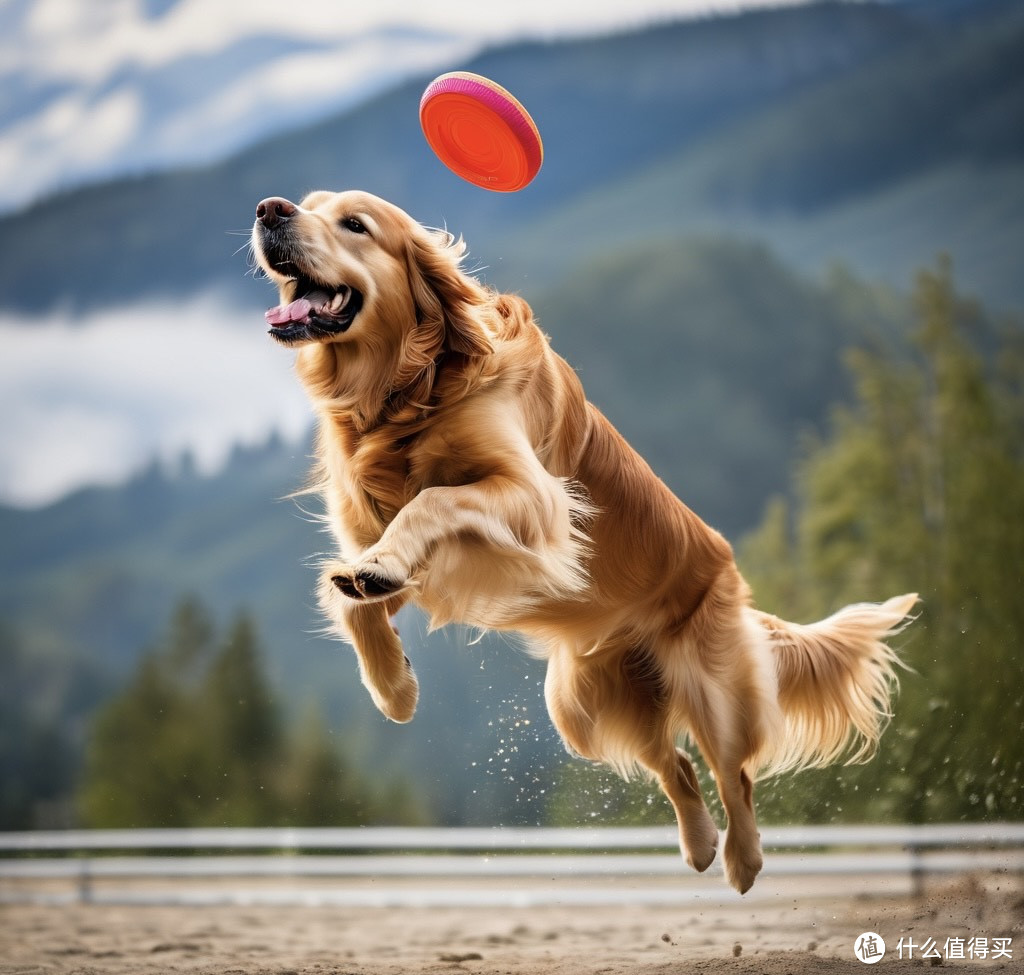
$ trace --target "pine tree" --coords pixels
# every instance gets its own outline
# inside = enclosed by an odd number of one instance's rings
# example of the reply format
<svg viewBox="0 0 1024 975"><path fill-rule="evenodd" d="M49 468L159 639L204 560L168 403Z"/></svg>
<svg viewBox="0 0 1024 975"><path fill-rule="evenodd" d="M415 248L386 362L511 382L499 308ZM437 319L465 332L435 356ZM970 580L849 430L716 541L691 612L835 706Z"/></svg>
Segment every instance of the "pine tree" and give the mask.
<svg viewBox="0 0 1024 975"><path fill-rule="evenodd" d="M849 355L857 393L854 406L836 412L830 437L810 449L799 474L793 533L788 535L779 502L741 549L741 559L759 600L774 612L808 618L830 612L842 604L915 590L923 596L921 617L905 639L905 657L916 673L905 675L894 722L874 763L860 769L817 773L781 796L777 809L784 815L835 815L820 796L844 794L846 815L887 815L912 821L941 818L1020 817L1024 774L1024 657L1018 649L1024 636L1024 603L1019 599L1020 566L1024 564L1024 464L1020 420L1021 356L1005 357L994 369L994 334L980 308L956 296L948 261L919 275L914 300L916 325L905 347L862 349Z"/></svg>
<svg viewBox="0 0 1024 975"><path fill-rule="evenodd" d="M179 604L164 641L144 657L128 686L99 712L93 727L80 798L81 817L88 825L111 827L176 826L338 825L376 821L417 820L412 804L394 806L374 796L336 748L319 715L303 723L299 736L291 738L262 671L258 637L250 619L242 613L220 640L205 610L193 599Z"/></svg>
<svg viewBox="0 0 1024 975"><path fill-rule="evenodd" d="M281 815L276 779L287 761L281 719L262 672L255 632L249 617L240 614L236 619L210 664L197 701L200 713L196 718L204 723L208 754L212 768L216 815L223 825L256 825L276 821Z"/></svg>
<svg viewBox="0 0 1024 975"><path fill-rule="evenodd" d="M41 716L38 707L39 695L26 693L26 688L39 685L38 678L32 677L33 661L25 651L18 636L12 628L0 620L0 768L0 830L33 828L47 823L40 815L40 809L62 809L62 801L73 775L73 754L65 732L54 722Z"/></svg>
<svg viewBox="0 0 1024 975"><path fill-rule="evenodd" d="M191 719L177 690L166 678L162 661L151 657L143 661L130 687L100 712L95 721L86 756L86 768L80 802L83 819L88 824L112 827L185 825L189 819L190 799L196 787L190 780L191 748L182 748L183 740L177 729L186 727Z"/></svg>

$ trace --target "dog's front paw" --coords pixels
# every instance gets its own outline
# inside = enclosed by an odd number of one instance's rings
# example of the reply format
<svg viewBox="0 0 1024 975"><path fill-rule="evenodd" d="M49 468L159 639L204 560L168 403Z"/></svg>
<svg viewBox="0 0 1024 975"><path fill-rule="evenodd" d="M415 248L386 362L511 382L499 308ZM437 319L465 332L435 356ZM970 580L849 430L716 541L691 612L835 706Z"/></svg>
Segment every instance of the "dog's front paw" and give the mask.
<svg viewBox="0 0 1024 975"><path fill-rule="evenodd" d="M406 585L407 577L395 560L374 558L359 563L354 566L339 566L331 576L331 581L337 589L350 599L370 602L383 600L395 594Z"/></svg>
<svg viewBox="0 0 1024 975"><path fill-rule="evenodd" d="M414 717L418 699L418 682L407 657L403 657L403 667L388 683L375 686L367 684L371 697L379 711L391 720L400 723L407 723Z"/></svg>

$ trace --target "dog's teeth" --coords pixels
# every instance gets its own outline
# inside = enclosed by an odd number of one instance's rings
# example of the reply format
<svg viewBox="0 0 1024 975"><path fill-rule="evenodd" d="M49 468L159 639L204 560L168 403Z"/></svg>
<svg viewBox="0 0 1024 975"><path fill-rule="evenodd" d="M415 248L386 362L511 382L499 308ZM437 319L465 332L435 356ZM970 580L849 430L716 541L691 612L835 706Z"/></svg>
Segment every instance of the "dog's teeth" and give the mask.
<svg viewBox="0 0 1024 975"><path fill-rule="evenodd" d="M329 309L332 313L336 313L340 312L347 302L351 292L347 288L338 292L330 302Z"/></svg>

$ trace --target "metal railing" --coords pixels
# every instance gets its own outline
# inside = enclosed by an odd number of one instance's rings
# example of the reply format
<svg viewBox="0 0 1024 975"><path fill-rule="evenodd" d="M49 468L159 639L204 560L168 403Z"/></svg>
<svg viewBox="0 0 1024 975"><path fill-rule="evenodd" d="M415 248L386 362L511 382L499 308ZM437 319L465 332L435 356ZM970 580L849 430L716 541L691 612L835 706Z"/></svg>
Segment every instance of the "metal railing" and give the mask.
<svg viewBox="0 0 1024 975"><path fill-rule="evenodd" d="M718 862L704 875L696 875L679 859L675 828L223 828L0 832L0 901L113 901L131 903L316 903L390 905L427 904L672 903L688 897L729 899ZM774 883L821 891L824 878L839 879L839 889L849 890L855 877L863 890L900 886L905 893L920 893L926 875L984 871L1024 872L1024 823L903 826L819 826L763 828L766 867L754 890ZM188 880L201 887L182 888Z"/></svg>

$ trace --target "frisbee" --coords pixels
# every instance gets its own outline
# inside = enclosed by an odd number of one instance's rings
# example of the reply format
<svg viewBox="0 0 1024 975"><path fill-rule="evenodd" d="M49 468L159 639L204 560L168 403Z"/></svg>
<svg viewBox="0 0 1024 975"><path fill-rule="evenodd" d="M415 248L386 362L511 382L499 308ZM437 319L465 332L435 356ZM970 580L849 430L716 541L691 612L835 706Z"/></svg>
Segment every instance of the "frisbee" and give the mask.
<svg viewBox="0 0 1024 975"><path fill-rule="evenodd" d="M468 72L457 71L442 74L427 86L420 100L420 122L428 144L441 161L455 174L480 187L499 192L515 192L527 186L537 174L543 162L543 146L539 132L530 115L515 97L500 85L482 76Z"/></svg>

